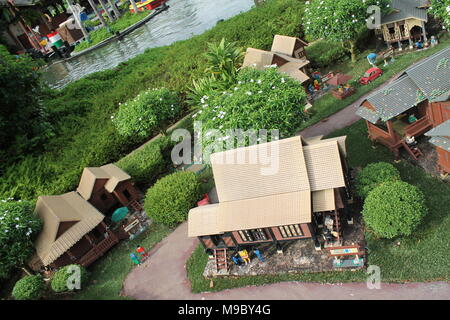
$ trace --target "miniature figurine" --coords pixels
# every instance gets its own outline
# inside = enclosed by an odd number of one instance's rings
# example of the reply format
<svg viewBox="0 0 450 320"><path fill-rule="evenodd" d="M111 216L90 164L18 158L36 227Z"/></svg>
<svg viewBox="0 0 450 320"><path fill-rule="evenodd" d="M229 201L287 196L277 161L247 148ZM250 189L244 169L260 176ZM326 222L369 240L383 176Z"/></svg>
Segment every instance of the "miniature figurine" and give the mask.
<svg viewBox="0 0 450 320"><path fill-rule="evenodd" d="M316 91L320 90L320 85L318 80L316 80L318 79L314 80L314 88Z"/></svg>
<svg viewBox="0 0 450 320"><path fill-rule="evenodd" d="M377 59L377 54L375 53L370 53L367 57L367 59L369 63L370 64L374 67L375 67L376 57Z"/></svg>
<svg viewBox="0 0 450 320"><path fill-rule="evenodd" d="M238 252L243 261L244 261L245 265L246 265L251 262L250 261L250 260L247 250L242 250Z"/></svg>
<svg viewBox="0 0 450 320"><path fill-rule="evenodd" d="M405 140L405 141L408 145L408 146L412 147L410 146L415 146L417 145L417 141L415 140L414 136L412 136L406 135Z"/></svg>
<svg viewBox="0 0 450 320"><path fill-rule="evenodd" d="M255 254L261 262L265 262L265 261L260 251L258 250L260 249L254 249L254 252Z"/></svg>
<svg viewBox="0 0 450 320"><path fill-rule="evenodd" d="M140 265L141 261L139 259L134 253L130 253L130 257L133 263L137 265Z"/></svg>
<svg viewBox="0 0 450 320"><path fill-rule="evenodd" d="M137 254L138 252L141 258L142 259L146 259L148 257L148 253L146 252L145 248L139 245L138 244L136 248Z"/></svg>
<svg viewBox="0 0 450 320"><path fill-rule="evenodd" d="M232 259L235 265L239 266L241 265L240 260L241 259L237 256L235 254L233 257L232 255Z"/></svg>
<svg viewBox="0 0 450 320"><path fill-rule="evenodd" d="M412 123L418 120L415 116L415 114L410 114L412 115L409 115L408 119L408 123Z"/></svg>
<svg viewBox="0 0 450 320"><path fill-rule="evenodd" d="M431 37L431 41L430 39L431 47L432 47L436 46L438 43L438 41L434 35L432 36Z"/></svg>
<svg viewBox="0 0 450 320"><path fill-rule="evenodd" d="M423 49L423 44L420 40L416 42L416 45L417 49Z"/></svg>

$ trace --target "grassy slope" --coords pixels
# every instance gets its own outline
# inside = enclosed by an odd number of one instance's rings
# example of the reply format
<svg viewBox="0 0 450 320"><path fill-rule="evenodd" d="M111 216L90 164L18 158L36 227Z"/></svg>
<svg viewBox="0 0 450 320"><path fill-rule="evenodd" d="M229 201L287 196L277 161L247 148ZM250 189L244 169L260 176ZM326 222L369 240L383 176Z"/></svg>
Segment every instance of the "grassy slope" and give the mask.
<svg viewBox="0 0 450 320"><path fill-rule="evenodd" d="M366 234L369 251L368 264L377 265L381 268L382 281L389 282L449 280L448 266L449 262L448 255L450 247L450 242L447 236L450 225L450 218L444 208L450 208L450 187L439 180L427 174L422 170L402 160L399 164L394 164L400 171L403 180L419 187L426 196L429 213L426 217L413 236L391 240L385 240L377 239L370 234ZM192 255L187 264L188 276L192 285L193 292L212 291L218 291L229 288L251 285L259 285L283 281L311 281L336 283L354 281L365 281L366 277L364 271L350 272L352 271L323 273L271 276L260 276L236 278L223 278L214 280L214 288L209 288L209 281L204 279L202 273L208 259L200 245ZM359 121L353 125L335 132L332 136L347 135L348 160L351 167L362 167L371 162L382 161L392 161L393 157L386 148L379 146L373 150L367 136L367 130L363 121ZM400 240L400 246L395 245Z"/></svg>
<svg viewBox="0 0 450 320"><path fill-rule="evenodd" d="M96 166L117 160L144 141L125 139L117 134L110 120L111 115L118 109L118 105L135 96L143 89L164 86L181 93L185 92L194 78L203 76L204 62L203 54L206 50L208 42L217 42L224 37L237 42L244 48L248 46L269 49L272 41L273 34L300 35L300 19L303 9L303 2L293 0L285 1L270 1L265 5L251 10L221 23L216 27L198 36L163 47L153 48L111 70L97 73L75 82L60 91L52 91L45 103L48 108L55 127L55 136L50 139L41 155L24 155L23 160L10 167L0 179L0 197L12 197L26 199L35 199L38 195L62 193L73 189L77 185L80 174L85 166Z"/></svg>

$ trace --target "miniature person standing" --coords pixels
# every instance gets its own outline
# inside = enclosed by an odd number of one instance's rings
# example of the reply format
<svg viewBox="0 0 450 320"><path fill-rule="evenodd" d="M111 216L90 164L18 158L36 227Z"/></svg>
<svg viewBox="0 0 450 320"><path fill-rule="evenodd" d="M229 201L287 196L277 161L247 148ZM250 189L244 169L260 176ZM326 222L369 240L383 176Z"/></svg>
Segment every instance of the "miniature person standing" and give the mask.
<svg viewBox="0 0 450 320"><path fill-rule="evenodd" d="M261 262L265 262L265 261L260 251L258 250L260 249L255 249L254 252L255 254Z"/></svg>
<svg viewBox="0 0 450 320"><path fill-rule="evenodd" d="M139 264L141 263L139 259L134 253L130 253L130 257L133 263L137 265L141 265Z"/></svg>
<svg viewBox="0 0 450 320"><path fill-rule="evenodd" d="M235 265L240 266L240 260L235 254L233 257L232 255L232 259Z"/></svg>
<svg viewBox="0 0 450 320"><path fill-rule="evenodd" d="M141 258L142 259L146 259L148 255L148 254L145 249L145 248L139 245L138 244L136 250L139 254Z"/></svg>

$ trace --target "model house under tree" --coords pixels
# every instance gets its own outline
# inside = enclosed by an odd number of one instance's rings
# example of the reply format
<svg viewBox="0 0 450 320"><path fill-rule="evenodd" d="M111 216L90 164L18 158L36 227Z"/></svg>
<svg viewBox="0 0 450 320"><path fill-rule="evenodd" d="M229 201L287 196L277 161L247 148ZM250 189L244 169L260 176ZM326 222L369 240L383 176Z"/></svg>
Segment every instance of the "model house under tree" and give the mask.
<svg viewBox="0 0 450 320"><path fill-rule="evenodd" d="M424 134L432 138L428 141L435 146L438 156L438 162L437 167L438 171L446 174L450 173L450 119Z"/></svg>
<svg viewBox="0 0 450 320"><path fill-rule="evenodd" d="M426 35L425 24L428 20L427 15L427 10L430 5L429 0L392 0L391 4L392 12L381 17L380 28L376 29L376 33L382 34L384 40L388 46L395 44L400 48L403 41L407 41L410 46L418 40L426 42L428 40Z"/></svg>
<svg viewBox="0 0 450 320"><path fill-rule="evenodd" d="M271 51L259 50L261 49L248 48L246 52L243 64L243 67L253 67L259 70L261 70L271 65L277 65L278 71L286 74L300 82L303 83L309 80L308 72L307 68L310 62L307 59L305 48L308 44L302 40L294 37L279 35L275 35L273 41Z"/></svg>
<svg viewBox="0 0 450 320"><path fill-rule="evenodd" d="M55 269L70 264L79 264L83 266L88 266L119 241L116 235L110 231L104 221L105 216L84 199L76 192L70 192L62 195L50 196L42 196L38 198L35 211L43 223L43 229L36 239L35 243L36 253L29 263L32 268L37 271L44 267L49 267Z"/></svg>
<svg viewBox="0 0 450 320"><path fill-rule="evenodd" d="M120 168L113 164L108 164L100 167L86 167L83 171L77 191L83 198L89 202L102 213L107 214L120 207L130 207L134 210L142 210L138 201L141 197L140 193L134 186L130 176Z"/></svg>
<svg viewBox="0 0 450 320"><path fill-rule="evenodd" d="M211 156L211 163L219 202L190 209L188 220L188 237L197 237L207 251L214 252L217 260L217 253L230 248L234 249L273 242L278 246L287 241L307 239L314 239L317 248L321 247L318 226L331 222L330 231L332 235L327 245L338 245L342 244L341 215L346 213L348 194L348 188L345 141L346 136L322 140L320 136L307 139L297 136L292 138L216 153ZM268 165L248 161L252 152L265 152L273 147L278 149L275 158L279 164L273 174L263 174L261 170ZM222 159L237 159L243 155L247 161L233 164L221 163Z"/></svg>
<svg viewBox="0 0 450 320"><path fill-rule="evenodd" d="M370 139L375 142L381 143L390 149L398 160L401 147L405 149L415 160L423 154L417 147L411 149L406 140L408 136L416 139L435 127L450 119L450 46L408 68L399 78L367 97L362 103L356 113L366 121ZM441 171L446 171L447 166L442 166Z"/></svg>

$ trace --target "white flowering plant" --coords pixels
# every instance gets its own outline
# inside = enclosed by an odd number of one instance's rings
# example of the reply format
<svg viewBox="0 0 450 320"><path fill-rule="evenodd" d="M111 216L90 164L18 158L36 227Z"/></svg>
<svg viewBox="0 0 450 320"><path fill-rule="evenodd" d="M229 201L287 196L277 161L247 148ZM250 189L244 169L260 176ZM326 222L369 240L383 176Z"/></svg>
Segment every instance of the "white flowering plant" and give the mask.
<svg viewBox="0 0 450 320"><path fill-rule="evenodd" d="M147 137L154 133L159 132L164 134L171 120L175 119L181 114L182 110L180 101L176 93L172 92L166 88L161 88L157 89L153 89L142 92L133 99L121 104L117 113L111 117L116 128L121 135L128 137Z"/></svg>
<svg viewBox="0 0 450 320"><path fill-rule="evenodd" d="M366 22L372 14L367 12L368 7L374 5L380 8L382 14L391 11L390 4L391 0L313 0L306 2L305 14L303 18L303 25L305 34L316 39L321 38L341 42L343 47L350 52L353 62L356 62L356 40L363 30L367 27Z"/></svg>
<svg viewBox="0 0 450 320"><path fill-rule="evenodd" d="M193 115L194 120L202 121L203 137L203 145L213 142L214 138L208 136L207 129L217 129L226 138L228 130L237 129L247 130L252 129L256 130L263 129L269 130L278 129L283 138L294 134L299 126L307 117L305 112L306 96L304 89L299 82L278 72L276 68L267 68L263 70L257 70L253 68L245 68L239 72L235 86L225 91L215 91L212 95L203 97L201 105L197 113Z"/></svg>
<svg viewBox="0 0 450 320"><path fill-rule="evenodd" d="M12 269L20 266L24 264L34 251L33 242L37 235L41 229L41 222L37 216L33 214L34 207L32 202L26 201L15 201L10 198L1 200L0 201L0 279L7 278Z"/></svg>

